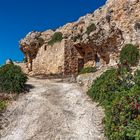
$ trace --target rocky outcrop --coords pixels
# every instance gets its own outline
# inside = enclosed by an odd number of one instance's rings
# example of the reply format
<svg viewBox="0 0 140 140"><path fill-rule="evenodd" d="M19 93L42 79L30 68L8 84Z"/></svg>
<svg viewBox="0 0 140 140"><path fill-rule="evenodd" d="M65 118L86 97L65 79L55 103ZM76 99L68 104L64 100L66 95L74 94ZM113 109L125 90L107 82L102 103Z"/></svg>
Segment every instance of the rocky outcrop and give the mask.
<svg viewBox="0 0 140 140"><path fill-rule="evenodd" d="M13 63L11 59L7 59L5 63L6 64L12 64Z"/></svg>
<svg viewBox="0 0 140 140"><path fill-rule="evenodd" d="M44 43L44 39L41 37L41 33L39 32L31 32L29 33L28 33L26 37L20 41L21 48L20 46L20 48L22 52L23 52L25 56L25 61L29 64L27 65L30 72L32 69L32 63L33 59L35 59L39 49L43 44Z"/></svg>
<svg viewBox="0 0 140 140"><path fill-rule="evenodd" d="M34 73L42 73L41 70L45 74L51 73L53 71L49 67L50 63L46 60L55 60L56 64L52 65L53 69L56 69L55 72L56 73L68 71L65 73L74 73L78 71L79 59L82 58L84 62L84 66L90 66L90 65L94 66L96 62L96 56L98 56L100 60L101 65L115 65L118 61L118 56L121 49L123 45L127 43L131 43L139 47L140 45L140 2L139 0L108 0L105 5L94 12L86 15L82 17L77 21L72 23L69 23L59 28L55 31L50 30L42 32L32 32L28 34L25 38L20 41L21 49L25 55L27 61L27 65L29 70L33 70ZM60 50L64 47L63 51L56 51L54 55L49 51L57 46L56 44L49 46L48 43L55 32L61 32L63 35L63 41L64 45L57 45L63 47ZM63 61L63 65L58 63L58 61ZM44 52L49 49L47 54ZM73 68L73 71L69 70ZM56 55L58 57L56 60ZM63 55L63 60L61 59ZM91 61L95 63L91 63ZM70 55L73 54L73 56Z"/></svg>

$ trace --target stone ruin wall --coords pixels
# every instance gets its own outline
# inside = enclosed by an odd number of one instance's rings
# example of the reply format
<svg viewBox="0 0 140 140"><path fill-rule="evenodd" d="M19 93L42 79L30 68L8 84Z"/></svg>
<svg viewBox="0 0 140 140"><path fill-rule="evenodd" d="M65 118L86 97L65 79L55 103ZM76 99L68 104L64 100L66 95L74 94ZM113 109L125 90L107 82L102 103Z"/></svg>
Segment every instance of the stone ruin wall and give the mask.
<svg viewBox="0 0 140 140"><path fill-rule="evenodd" d="M78 72L78 53L76 49L73 45L74 44L69 43L71 42L66 42L65 50L65 54L63 55L65 55L64 66L64 75L77 74Z"/></svg>
<svg viewBox="0 0 140 140"><path fill-rule="evenodd" d="M61 42L55 43L55 44L51 46L52 45L47 45L45 44L40 48L36 57L33 61L33 66L32 70L34 74L34 75L41 74L58 74L63 72L64 66L64 54L65 42L64 40Z"/></svg>

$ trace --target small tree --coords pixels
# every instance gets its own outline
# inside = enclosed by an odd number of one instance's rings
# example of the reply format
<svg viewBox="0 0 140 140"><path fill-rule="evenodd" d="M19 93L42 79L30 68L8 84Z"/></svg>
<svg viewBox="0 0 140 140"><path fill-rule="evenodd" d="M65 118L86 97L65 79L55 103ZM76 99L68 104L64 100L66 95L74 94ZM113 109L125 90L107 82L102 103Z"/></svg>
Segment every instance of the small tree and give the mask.
<svg viewBox="0 0 140 140"><path fill-rule="evenodd" d="M138 48L131 44L126 44L122 49L120 53L120 61L122 64L126 63L131 66L133 66L137 65L137 64L139 61L139 55L140 57Z"/></svg>
<svg viewBox="0 0 140 140"><path fill-rule="evenodd" d="M23 91L24 91L25 84L28 78L27 78L26 74L23 73L20 67L13 64L7 64L1 67L0 68L0 92L15 93L19 93Z"/></svg>
<svg viewBox="0 0 140 140"><path fill-rule="evenodd" d="M55 32L51 39L48 43L48 45L52 45L57 42L61 42L63 38L63 34L60 32Z"/></svg>
<svg viewBox="0 0 140 140"><path fill-rule="evenodd" d="M94 23L93 23L87 27L87 29L86 33L89 35L91 32L96 30L96 27Z"/></svg>
<svg viewBox="0 0 140 140"><path fill-rule="evenodd" d="M97 71L96 67L85 67L87 68L83 68L80 72L79 74L92 73L96 72Z"/></svg>

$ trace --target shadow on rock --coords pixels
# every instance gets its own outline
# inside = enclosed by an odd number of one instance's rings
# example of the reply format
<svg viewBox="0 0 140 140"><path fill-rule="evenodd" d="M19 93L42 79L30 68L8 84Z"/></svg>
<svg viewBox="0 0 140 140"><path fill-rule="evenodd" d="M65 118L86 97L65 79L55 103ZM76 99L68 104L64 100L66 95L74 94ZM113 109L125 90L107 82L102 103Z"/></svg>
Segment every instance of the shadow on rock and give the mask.
<svg viewBox="0 0 140 140"><path fill-rule="evenodd" d="M31 84L25 84L25 92L30 92L31 89L36 88Z"/></svg>

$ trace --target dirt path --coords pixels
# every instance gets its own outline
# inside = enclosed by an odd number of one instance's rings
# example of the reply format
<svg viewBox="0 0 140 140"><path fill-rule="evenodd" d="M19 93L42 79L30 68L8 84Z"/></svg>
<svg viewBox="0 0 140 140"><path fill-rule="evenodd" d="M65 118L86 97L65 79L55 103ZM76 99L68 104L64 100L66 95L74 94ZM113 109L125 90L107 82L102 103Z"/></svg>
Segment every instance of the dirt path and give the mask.
<svg viewBox="0 0 140 140"><path fill-rule="evenodd" d="M28 83L34 86L28 94L24 95L16 101L8 109L5 115L6 118L8 118L8 123L9 123L1 133L1 136L0 140L103 140L103 131L101 121L102 123L103 113L101 107L96 107L96 104L91 101L82 91L79 86L75 84L63 83L52 81L44 80L30 79Z"/></svg>

